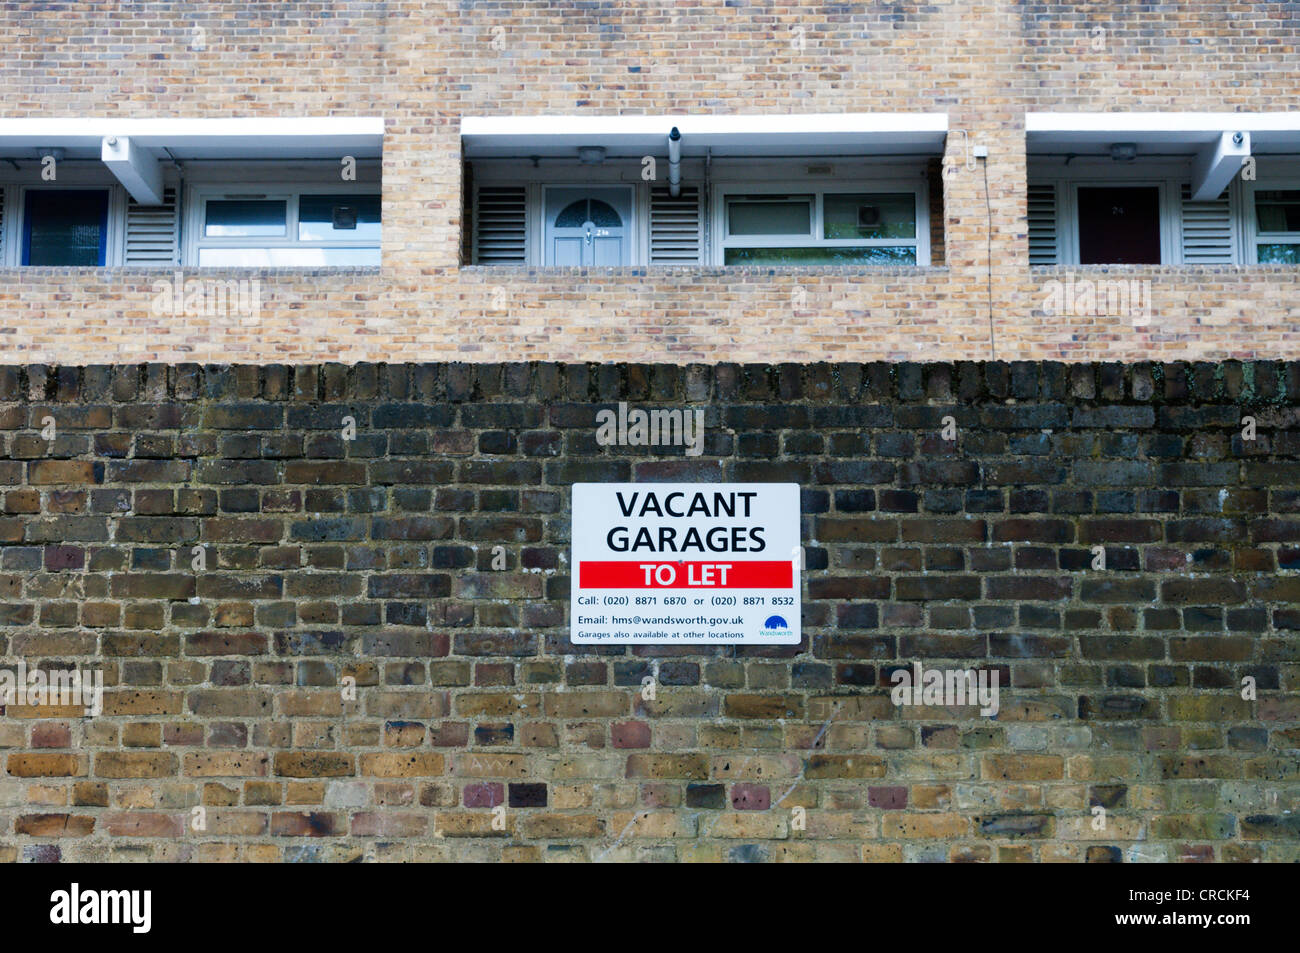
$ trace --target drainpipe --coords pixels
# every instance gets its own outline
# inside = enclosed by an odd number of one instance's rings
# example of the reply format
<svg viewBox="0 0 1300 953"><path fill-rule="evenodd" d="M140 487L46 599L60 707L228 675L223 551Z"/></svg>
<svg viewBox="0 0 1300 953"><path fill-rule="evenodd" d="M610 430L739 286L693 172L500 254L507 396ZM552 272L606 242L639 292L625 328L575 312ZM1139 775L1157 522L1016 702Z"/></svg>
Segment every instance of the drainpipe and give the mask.
<svg viewBox="0 0 1300 953"><path fill-rule="evenodd" d="M679 197L681 189L680 185L681 175L680 169L681 147L681 135L679 129L675 126L671 129L668 139L669 159L668 180L670 197Z"/></svg>

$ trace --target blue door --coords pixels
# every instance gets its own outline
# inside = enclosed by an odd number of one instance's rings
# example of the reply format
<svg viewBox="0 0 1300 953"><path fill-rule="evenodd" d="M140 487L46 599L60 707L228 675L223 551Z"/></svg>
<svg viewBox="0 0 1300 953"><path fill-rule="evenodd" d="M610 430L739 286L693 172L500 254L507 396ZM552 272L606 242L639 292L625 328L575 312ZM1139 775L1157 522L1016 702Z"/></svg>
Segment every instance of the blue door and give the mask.
<svg viewBox="0 0 1300 953"><path fill-rule="evenodd" d="M580 267L630 265L630 244L627 225L630 216L631 190L621 187L593 188L549 188L546 193L546 265Z"/></svg>

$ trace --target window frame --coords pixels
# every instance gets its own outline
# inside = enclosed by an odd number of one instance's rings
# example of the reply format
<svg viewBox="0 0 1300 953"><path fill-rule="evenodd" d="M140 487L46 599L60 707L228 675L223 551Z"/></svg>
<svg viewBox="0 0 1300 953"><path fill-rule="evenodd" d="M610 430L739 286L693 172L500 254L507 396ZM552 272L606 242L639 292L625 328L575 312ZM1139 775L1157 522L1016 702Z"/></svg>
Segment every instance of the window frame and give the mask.
<svg viewBox="0 0 1300 953"><path fill-rule="evenodd" d="M1259 178L1254 181L1244 182L1242 209L1245 252L1244 259L1246 264L1259 265L1257 245L1261 243L1261 235L1277 239L1272 243L1300 245L1300 232L1259 232L1256 208L1256 192L1261 191L1283 190L1300 191L1300 176ZM1296 265L1287 265L1283 263L1265 263L1278 264L1283 267L1300 267Z"/></svg>
<svg viewBox="0 0 1300 953"><path fill-rule="evenodd" d="M725 247L742 248L762 248L771 247L774 239L786 247L814 247L808 243L817 241L823 220L822 205L825 192L811 191L806 192L800 191L772 192L765 191L741 192L731 190L724 196L718 230L720 239ZM753 233L742 235L731 235L730 230L729 205L734 198L741 196L759 198L773 195L779 195L789 200L790 204L804 204L805 196L808 209L809 229L802 237L794 233Z"/></svg>
<svg viewBox="0 0 1300 953"><path fill-rule="evenodd" d="M382 252L382 188L377 184L353 182L335 183L310 183L294 186L275 181L263 183L216 183L191 185L188 190L185 213L182 261L189 267L211 269L242 267L288 269L374 267L374 265L287 265L265 264L241 266L233 265L200 265L200 253L206 249L275 248L300 249L362 248ZM380 241L298 240L300 197L305 194L372 194L379 197L381 205L381 236ZM286 227L284 236L209 237L204 234L207 202L225 200L286 201Z"/></svg>
<svg viewBox="0 0 1300 953"><path fill-rule="evenodd" d="M930 266L930 232L928 187L925 181L909 181L901 179L853 179L841 181L814 180L791 182L749 181L742 178L730 178L725 181L714 182L709 214L714 225L706 256L711 265L724 268L755 267L747 265L725 265L725 255L728 248L806 247L814 248L857 247L915 247L915 267ZM828 194L853 194L858 193L913 194L914 200L916 237L909 239L824 239L824 197ZM796 235L757 235L734 238L730 236L727 209L728 195L809 195L813 197L811 231L801 241ZM813 267L854 268L887 268L893 265L812 265L794 264L762 267L804 268Z"/></svg>

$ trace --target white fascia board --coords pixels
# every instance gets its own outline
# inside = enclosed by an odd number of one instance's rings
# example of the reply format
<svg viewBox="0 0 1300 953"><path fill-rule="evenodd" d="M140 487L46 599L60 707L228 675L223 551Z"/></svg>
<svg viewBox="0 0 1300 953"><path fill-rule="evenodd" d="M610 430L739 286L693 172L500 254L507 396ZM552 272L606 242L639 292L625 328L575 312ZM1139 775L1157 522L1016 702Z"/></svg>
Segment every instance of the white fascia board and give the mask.
<svg viewBox="0 0 1300 953"><path fill-rule="evenodd" d="M101 160L122 184L135 201L143 205L162 205L164 197L163 172L158 159L147 153L129 138L109 136L102 141Z"/></svg>
<svg viewBox="0 0 1300 953"><path fill-rule="evenodd" d="M274 157L278 154L296 157L307 153L346 154L350 150L377 155L382 147L384 124L382 117L275 118L151 119L70 117L66 118L0 118L0 153L46 147L92 150L98 155L103 138L112 137L131 139L135 146L151 149L167 148L180 157Z"/></svg>
<svg viewBox="0 0 1300 953"><path fill-rule="evenodd" d="M1239 132L1251 135L1257 155L1262 148L1281 150L1300 146L1300 112L1091 112L1027 112L1025 123L1027 141L1034 151L1059 150L1086 147L1103 153L1114 142L1133 142L1150 151L1197 153L1218 143L1222 134Z"/></svg>
<svg viewBox="0 0 1300 953"><path fill-rule="evenodd" d="M716 154L746 155L928 152L941 153L948 128L947 113L844 113L789 115L733 115L667 114L656 116L555 116L463 117L460 134L468 157L547 155L575 155L579 145L605 146L611 155L666 154L669 131L676 126L681 133L682 154L700 156L711 150Z"/></svg>

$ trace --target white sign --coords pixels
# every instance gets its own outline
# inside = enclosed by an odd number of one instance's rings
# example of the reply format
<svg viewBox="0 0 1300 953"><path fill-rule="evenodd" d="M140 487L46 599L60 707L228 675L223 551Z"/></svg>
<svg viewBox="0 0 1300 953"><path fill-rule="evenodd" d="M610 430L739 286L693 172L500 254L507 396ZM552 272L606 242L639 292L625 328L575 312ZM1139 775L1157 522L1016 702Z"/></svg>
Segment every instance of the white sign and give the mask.
<svg viewBox="0 0 1300 953"><path fill-rule="evenodd" d="M794 484L642 483L638 484L575 484L572 488L571 641L575 644L796 644L800 642L800 574L801 558L799 485Z"/></svg>

